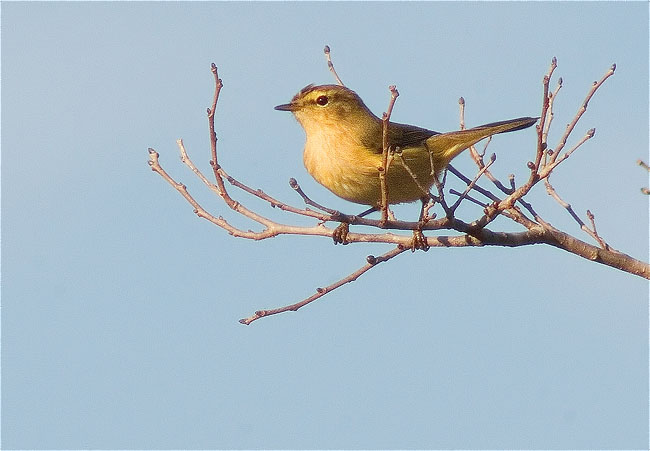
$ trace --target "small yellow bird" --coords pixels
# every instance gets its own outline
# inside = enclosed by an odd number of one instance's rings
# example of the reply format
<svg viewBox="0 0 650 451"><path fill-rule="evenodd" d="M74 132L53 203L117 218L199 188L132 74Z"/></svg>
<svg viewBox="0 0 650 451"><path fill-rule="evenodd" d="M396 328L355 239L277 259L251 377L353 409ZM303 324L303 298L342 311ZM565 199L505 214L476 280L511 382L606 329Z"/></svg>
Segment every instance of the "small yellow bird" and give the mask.
<svg viewBox="0 0 650 451"><path fill-rule="evenodd" d="M382 155L383 143L381 119L374 115L355 92L343 86L335 85L308 85L292 98L291 103L275 106L276 110L291 111L305 130L306 140L303 157L306 169L317 181L338 196L349 201L378 208L381 203L381 192L378 168L382 168ZM410 202L423 198L434 182L434 177L444 170L450 161L464 150L491 135L524 129L534 124L538 118L523 117L515 119L491 123L465 130L443 133L409 125L390 122L388 129L389 146L402 154L392 160L386 174L388 198L390 204Z"/></svg>
<svg viewBox="0 0 650 451"><path fill-rule="evenodd" d="M373 114L354 91L340 85L308 85L295 95L290 103L276 106L276 110L292 112L305 131L306 137L303 159L305 167L315 180L343 199L356 203L371 206L361 216L381 208L382 196L381 183L379 175L383 161L383 121ZM409 125L389 122L388 129L388 144L395 154L387 168L386 179L388 203L393 204L422 200L423 204L420 220L424 211L424 204L429 198L429 190L437 177L458 154L483 139L495 134L524 129L534 124L539 118L523 117L505 121L491 123L465 130L443 133ZM347 243L348 224L342 223L333 233L334 243ZM426 239L420 230L415 230L411 249L428 249Z"/></svg>

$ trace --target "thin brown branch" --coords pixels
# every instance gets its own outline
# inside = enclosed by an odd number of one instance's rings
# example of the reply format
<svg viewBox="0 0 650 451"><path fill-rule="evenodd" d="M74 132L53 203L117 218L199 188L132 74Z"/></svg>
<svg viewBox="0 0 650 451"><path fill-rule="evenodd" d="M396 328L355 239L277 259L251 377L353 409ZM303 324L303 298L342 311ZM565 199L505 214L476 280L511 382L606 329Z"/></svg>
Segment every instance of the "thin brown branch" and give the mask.
<svg viewBox="0 0 650 451"><path fill-rule="evenodd" d="M388 131L390 118L396 100L399 95L395 85L391 85L389 88L391 96L387 110L382 116L382 167L378 168L379 172L381 195L381 204L380 209L382 222L386 222L388 219L389 201L388 185L386 181L388 167L388 160L390 148L388 137Z"/></svg>
<svg viewBox="0 0 650 451"><path fill-rule="evenodd" d="M460 97L458 101L459 105L459 124L460 130L464 130L465 128L465 119L464 115L465 109L465 101L464 97Z"/></svg>
<svg viewBox="0 0 650 451"><path fill-rule="evenodd" d="M453 213L458 207L462 201L474 187L480 178L489 168L496 160L496 154L492 154L490 161L480 169L471 182L467 186L463 193L461 193L456 201L450 208Z"/></svg>
<svg viewBox="0 0 650 451"><path fill-rule="evenodd" d="M482 202L474 198L468 194L465 194L465 199L466 199L483 208L487 207L488 203ZM456 190L452 188L448 192L453 195L460 196L463 194Z"/></svg>
<svg viewBox="0 0 650 451"><path fill-rule="evenodd" d="M613 64L599 81L595 81L586 96L581 106L571 122L567 126L563 135L562 136L551 157L551 163L555 162L559 156L561 151L566 144L568 138L574 129L577 123L586 110L589 102L598 89L602 86L605 81L614 74L616 68L616 64Z"/></svg>
<svg viewBox="0 0 650 451"><path fill-rule="evenodd" d="M595 238L601 246L601 247L605 249L612 250L610 246L600 237L597 231L595 221L595 217L591 211L587 209L586 214L591 224L591 230L592 230L595 237Z"/></svg>
<svg viewBox="0 0 650 451"><path fill-rule="evenodd" d="M153 149L149 148L149 155L150 157L149 164L152 170L157 173L183 196L193 208L195 214L200 217L205 219L222 228L234 236L257 240L267 238L273 235L268 231L260 232L244 231L229 224L226 220L221 217L216 217L207 212L189 193L185 185L174 180L161 166L159 162L159 154Z"/></svg>
<svg viewBox="0 0 650 451"><path fill-rule="evenodd" d="M507 187L500 181L485 167L486 165L483 159L486 153L487 148L491 141L492 136L489 136L484 145L483 150L480 154L472 144L469 149L471 157L478 167L489 180L499 189L506 194L511 194L514 190L514 184L511 189ZM465 129L465 119L464 115L465 107L465 101L462 96L459 100L460 112L459 111L460 120L460 130ZM511 185L514 181L514 175L511 181Z"/></svg>
<svg viewBox="0 0 650 451"><path fill-rule="evenodd" d="M330 48L327 44L324 48L324 52L326 57L328 68L335 78L337 82L340 86L344 86L344 84L338 75L334 67L330 54Z"/></svg>
<svg viewBox="0 0 650 451"><path fill-rule="evenodd" d="M247 325L261 318L289 311L295 311L320 298L332 291L346 284L357 280L360 276L380 263L387 261L407 250L407 248L398 246L378 257L370 255L367 258L367 263L357 270L345 277L325 287L316 289L316 293L299 302L275 309L261 310L256 311L252 316L239 320L240 323Z"/></svg>
<svg viewBox="0 0 650 451"><path fill-rule="evenodd" d="M588 140L592 138L595 134L595 130L596 129L592 128L570 149L562 154L562 155L559 159L551 158L551 160L543 169L539 175L540 178L544 178L548 177L555 168L561 163L571 156L573 152ZM553 157L555 157L558 155L554 152Z"/></svg>
<svg viewBox="0 0 650 451"><path fill-rule="evenodd" d="M219 169L219 174L224 178L232 185L244 191L269 203L274 208L278 208L282 210L301 215L315 218L321 221L325 221L330 220L331 216L339 213L332 210L330 214L325 214L308 209L303 209L297 208L278 200L262 191L261 189L253 189L231 176L221 167ZM295 183L295 179L290 179L290 185L293 180Z"/></svg>
<svg viewBox="0 0 650 451"><path fill-rule="evenodd" d="M337 210L331 209L320 204L314 201L306 195L298 183L295 178L290 178L289 183L292 189L294 189L302 198L306 205L310 205L323 211L325 211L331 215L341 215Z"/></svg>
<svg viewBox="0 0 650 451"><path fill-rule="evenodd" d="M546 150L545 144L542 141L543 127L537 125L538 141L537 155L540 159L536 159L535 163L529 161L528 166L531 170L531 175L526 183L518 188L511 194L502 201L502 207L509 208L509 205L526 195L539 180L549 176L554 169L563 161L567 159L574 151L590 138L594 136L595 129L591 129L587 133L575 146L565 153L558 160L558 156L563 148L568 137L575 127L579 119L586 110L587 104L597 90L604 82L608 78L614 73L615 65L612 66L607 73L598 82L594 82L581 107L572 121L567 127L558 147L556 148L547 165L540 171L540 164L541 158L540 153ZM543 124L548 110L548 79L550 75L544 77L544 106L540 124ZM551 69L555 69L552 64ZM553 72L550 69L549 74Z"/></svg>
<svg viewBox="0 0 650 451"><path fill-rule="evenodd" d="M551 95L549 93L549 99L547 111L547 117L545 123L543 124L542 137L542 145L547 149L544 153L544 160L542 164L544 167L547 163L547 159L549 155L548 142L548 135L552 122L554 118L554 114L553 110L554 102L562 86L563 82L562 76L560 77L557 84L556 88Z"/></svg>
<svg viewBox="0 0 650 451"><path fill-rule="evenodd" d="M223 82L218 75L218 70L216 64L212 62L211 67L211 71L214 77L215 83L215 88L211 107L207 110L207 114L209 123L210 143L211 147L211 165L215 173L216 180L220 178L217 172L219 165L217 157L217 138L215 130L215 118L216 108L221 90L223 86Z"/></svg>
<svg viewBox="0 0 650 451"><path fill-rule="evenodd" d="M550 183L548 179L545 179L544 183L548 194L556 200L570 215L578 224L582 230L598 242L601 247L605 249L612 250L609 246L598 234L596 230L593 214L587 209L587 215L592 225L592 229L589 228L580 218L575 212L570 204L562 199L554 188Z"/></svg>
<svg viewBox="0 0 650 451"><path fill-rule="evenodd" d="M490 191L481 187L474 182L472 189L478 192L492 201L500 201L500 199ZM453 174L461 180L468 185L473 182L467 177L451 165L447 166L448 171Z"/></svg>
<svg viewBox="0 0 650 451"><path fill-rule="evenodd" d="M543 78L543 94L542 109L539 122L537 126L538 142L536 152L535 162L528 165L531 170L531 172L528 183L531 187L538 179L538 172L540 167L540 163L547 146L543 139L543 129L549 109L549 84L553 73L557 66L557 61L556 57L553 57L548 72Z"/></svg>

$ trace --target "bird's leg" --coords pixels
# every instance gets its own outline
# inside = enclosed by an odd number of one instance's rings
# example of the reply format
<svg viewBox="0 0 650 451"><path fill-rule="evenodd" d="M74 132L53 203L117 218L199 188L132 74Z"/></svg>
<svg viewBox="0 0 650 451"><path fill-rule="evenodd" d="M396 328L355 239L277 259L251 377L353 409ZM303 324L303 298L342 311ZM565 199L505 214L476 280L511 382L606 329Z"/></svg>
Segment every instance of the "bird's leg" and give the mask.
<svg viewBox="0 0 650 451"><path fill-rule="evenodd" d="M349 223L345 222L341 222L339 226L335 229L332 235L333 240L335 244L341 244L345 245L349 243L347 240L347 236L349 232ZM371 208L357 215L358 217L362 217L367 215L373 212L377 211L377 207L371 207Z"/></svg>
<svg viewBox="0 0 650 451"><path fill-rule="evenodd" d="M349 224L346 222L341 222L336 228L333 233L332 236L334 244L341 244L345 245L349 243L347 240L347 236L349 232Z"/></svg>
<svg viewBox="0 0 650 451"><path fill-rule="evenodd" d="M411 249L413 253L416 250L422 250L426 252L429 248L427 240L422 231L422 227L429 221L425 214L427 205L429 200L428 196L421 198L422 205L418 222L418 228L413 231L413 237L411 243Z"/></svg>

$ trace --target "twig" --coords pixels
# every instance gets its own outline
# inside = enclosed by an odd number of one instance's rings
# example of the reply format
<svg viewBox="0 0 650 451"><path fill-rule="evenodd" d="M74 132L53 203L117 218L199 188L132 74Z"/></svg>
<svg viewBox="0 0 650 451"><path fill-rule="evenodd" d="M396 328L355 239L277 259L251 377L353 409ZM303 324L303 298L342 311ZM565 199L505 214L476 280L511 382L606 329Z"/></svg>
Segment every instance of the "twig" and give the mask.
<svg viewBox="0 0 650 451"><path fill-rule="evenodd" d="M593 214L590 210L585 211L589 220L592 226L592 230L594 235L596 239L603 249L612 250L610 246L600 237L597 231L595 223L595 218Z"/></svg>
<svg viewBox="0 0 650 451"><path fill-rule="evenodd" d="M331 209L320 204L314 201L306 195L298 183L295 178L290 178L289 183L292 189L294 189L302 198L306 205L310 205L323 211L325 211L331 215L335 215L337 216L341 214L337 210Z"/></svg>
<svg viewBox="0 0 650 451"><path fill-rule="evenodd" d="M547 158L552 151L548 148L548 140L547 142L548 135L552 122L554 118L554 114L553 110L554 102L562 86L563 82L562 76L560 77L557 84L556 88L551 95L549 93L549 99L547 113L547 119L543 125L542 134L542 144L546 149L544 156L544 160L543 165L545 166L547 163Z"/></svg>
<svg viewBox="0 0 650 451"><path fill-rule="evenodd" d="M589 102L595 93L603 84L606 80L614 74L616 68L616 64L613 64L600 80L594 82L591 88L578 111L571 122L567 126L564 133L555 149L553 154L550 159L551 163L555 162L559 156L561 151L564 147L569 136L586 110Z"/></svg>
<svg viewBox="0 0 650 451"><path fill-rule="evenodd" d="M485 166L483 158L486 152L487 148L491 141L492 136L489 136L486 141L483 148L483 152L479 153L476 149L475 145L470 146L469 150L470 152L470 156L477 165L479 170L483 170L484 175L498 188L508 195L514 191L514 187L510 190L502 184ZM460 130L465 130L465 119L464 115L465 107L465 101L463 97L459 97L459 114Z"/></svg>
<svg viewBox="0 0 650 451"><path fill-rule="evenodd" d="M537 130L538 140L536 152L535 162L529 162L528 166L531 172L527 185L531 187L537 182L541 159L546 149L546 144L543 140L543 126L546 121L546 116L548 112L550 99L549 98L549 83L553 73L557 66L557 61L556 57L553 57L548 72L543 78L543 94L542 109L538 125L536 126Z"/></svg>
<svg viewBox="0 0 650 451"><path fill-rule="evenodd" d="M483 208L487 207L488 203L482 202L474 198L468 194L461 193L455 189L451 188L448 193L458 196L460 196L464 194L464 198Z"/></svg>
<svg viewBox="0 0 650 451"><path fill-rule="evenodd" d="M503 210L508 208L528 193L537 182L544 178L548 177L558 164L567 159L577 148L594 135L595 129L589 130L585 136L570 150L566 152L558 159L560 152L564 146L568 137L575 127L576 124L586 109L588 102L597 90L604 82L608 78L614 73L615 65L613 65L600 81L594 83L585 100L572 121L567 127L560 143L551 157L547 165L540 171L541 154L546 150L546 145L542 142L543 128L539 125L537 126L538 142L536 163L529 161L527 165L531 171L528 181L502 200L499 210ZM551 75L544 76L544 106L540 123L543 124L548 110L548 79ZM549 74L551 74L554 68L554 64L552 64Z"/></svg>
<svg viewBox="0 0 650 451"><path fill-rule="evenodd" d="M463 193L459 195L458 199L456 201L450 208L453 214L458 207L462 201L467 195L474 187L479 179L489 168L496 160L496 154L492 153L490 160L487 164L483 166L475 176L473 180L469 183Z"/></svg>
<svg viewBox="0 0 650 451"><path fill-rule="evenodd" d="M223 183L221 167L217 170L217 185L210 182L193 163L189 157L184 146L182 139L178 139L177 142L181 155L181 161L191 169L199 179L203 181L205 185L218 195L221 196L225 203L233 210L266 227L266 229L274 229L275 223L267 218L249 209L240 203L234 200L227 192Z"/></svg>
<svg viewBox="0 0 650 451"><path fill-rule="evenodd" d="M223 86L223 82L218 75L218 70L216 64L212 62L211 68L215 81L215 89L211 106L207 111L207 113L209 124L210 142L211 148L211 161L210 163L213 169L216 180L220 178L217 172L219 166L217 156L217 138L215 130L215 114L220 92Z"/></svg>
<svg viewBox="0 0 650 451"><path fill-rule="evenodd" d="M545 178L549 176L555 167L571 156L574 151L588 140L592 138L595 134L595 128L592 128L570 149L563 154L559 159L551 158L551 161L545 166L540 174L539 173L540 178ZM554 157L558 156L556 152L553 156Z"/></svg>
<svg viewBox="0 0 650 451"><path fill-rule="evenodd" d="M289 311L295 311L316 300L328 293L341 286L354 281L366 272L378 264L389 260L407 250L407 248L402 246L398 246L378 257L370 255L367 258L367 263L357 270L345 277L332 284L322 288L317 288L315 293L302 301L279 308L266 310L258 310L250 317L239 320L240 323L247 325L258 319L269 316Z"/></svg>
<svg viewBox="0 0 650 451"><path fill-rule="evenodd" d="M344 86L344 84L338 75L331 60L330 52L330 48L327 44L324 48L324 52L326 57L328 68L335 78L340 86Z"/></svg>
<svg viewBox="0 0 650 451"><path fill-rule="evenodd" d="M388 161L390 146L388 136L389 122L395 102L399 94L394 84L388 87L392 95L391 96L387 110L382 116L382 166L378 168L379 172L381 195L381 221L385 223L388 219L388 212L389 198L388 187L386 179L388 170Z"/></svg>
<svg viewBox="0 0 650 451"><path fill-rule="evenodd" d="M464 97L461 96L458 101L459 105L459 120L460 130L464 130L465 128L465 120L464 116L465 106L465 101Z"/></svg>
<svg viewBox="0 0 650 451"><path fill-rule="evenodd" d="M592 229L589 228L580 218L575 212L570 204L565 201L559 196L557 192L546 178L544 182L548 194L552 197L564 208L565 208L570 215L578 224L582 230L598 242L598 243L603 249L612 250L608 244L599 236L596 230L593 214L587 209L587 215L592 225Z"/></svg>
<svg viewBox="0 0 650 451"><path fill-rule="evenodd" d="M224 229L233 236L257 240L264 239L274 235L272 230L268 229L262 232L254 232L250 231L246 232L231 225L227 221L221 217L216 217L207 212L189 193L185 185L174 180L159 164L159 154L153 149L149 147L149 155L150 157L149 164L152 170L157 173L173 187L192 205L195 214L200 217L206 219L212 223Z"/></svg>
<svg viewBox="0 0 650 451"><path fill-rule="evenodd" d="M474 182L472 189L473 189L488 198L494 202L498 202L502 199L500 199L490 191L481 187ZM472 182L470 179L461 173L451 165L447 166L448 171L453 174L461 180L469 186Z"/></svg>

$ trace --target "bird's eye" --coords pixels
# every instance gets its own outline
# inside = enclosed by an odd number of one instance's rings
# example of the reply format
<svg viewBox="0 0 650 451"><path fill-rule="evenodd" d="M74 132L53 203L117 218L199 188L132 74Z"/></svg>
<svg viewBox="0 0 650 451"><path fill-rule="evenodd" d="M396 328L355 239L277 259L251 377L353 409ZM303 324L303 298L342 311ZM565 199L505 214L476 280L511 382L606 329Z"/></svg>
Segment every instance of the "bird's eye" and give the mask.
<svg viewBox="0 0 650 451"><path fill-rule="evenodd" d="M325 95L321 95L316 99L316 103L321 106L323 106L327 105L329 100L327 96Z"/></svg>

